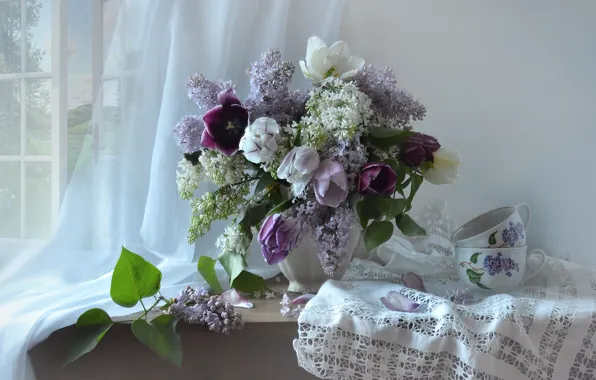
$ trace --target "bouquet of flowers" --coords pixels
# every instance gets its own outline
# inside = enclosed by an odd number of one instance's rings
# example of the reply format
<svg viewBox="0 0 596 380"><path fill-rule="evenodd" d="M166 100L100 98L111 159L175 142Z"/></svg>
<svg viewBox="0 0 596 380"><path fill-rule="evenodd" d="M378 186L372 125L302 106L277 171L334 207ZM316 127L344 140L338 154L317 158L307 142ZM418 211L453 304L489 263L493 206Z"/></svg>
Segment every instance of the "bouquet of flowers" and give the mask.
<svg viewBox="0 0 596 380"><path fill-rule="evenodd" d="M425 179L434 184L453 183L457 177L461 161L459 153L444 149L434 137L412 131L412 123L425 117L425 107L406 92L398 88L393 69L376 70L360 57L351 54L347 43L340 41L329 46L317 36L308 40L305 60L299 62L302 73L313 84L309 90L291 89L290 85L295 68L292 63L283 60L279 51L271 49L248 69L250 92L244 102L236 94L234 85L228 81L212 81L197 73L187 81L188 95L200 108L208 111L202 115L185 116L173 131L177 141L184 154L176 177L181 198L190 201L192 213L189 230L190 244L207 232L215 220L234 219L216 243L222 251L219 260L230 276L230 284L240 289L250 275L244 271L244 258L255 235L261 246L264 261L274 265L285 259L302 239L310 238L318 249L318 257L325 273L332 277L342 274L346 267L347 244L351 229L360 223L366 248L370 250L388 240L395 226L408 236L421 235L426 232L408 216L415 194ZM215 260L201 256L198 269L208 282L212 283ZM199 184L206 181L219 185L217 190L194 197Z"/></svg>

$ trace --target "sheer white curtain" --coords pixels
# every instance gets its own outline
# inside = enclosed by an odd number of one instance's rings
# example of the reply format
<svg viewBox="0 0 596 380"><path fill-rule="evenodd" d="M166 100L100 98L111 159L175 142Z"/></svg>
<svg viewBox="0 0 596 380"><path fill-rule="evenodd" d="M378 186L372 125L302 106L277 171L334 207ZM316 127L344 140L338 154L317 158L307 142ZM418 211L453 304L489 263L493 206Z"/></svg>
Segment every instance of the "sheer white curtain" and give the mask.
<svg viewBox="0 0 596 380"><path fill-rule="evenodd" d="M172 129L183 115L202 113L186 96L185 79L197 71L213 79L228 79L234 81L240 94L247 94L248 80L244 70L270 47L278 47L287 59L297 62L304 54L306 40L311 35L319 35L328 40L335 40L338 36L343 7L343 1L291 0L163 0L157 1L129 0L122 2L114 34L105 59L102 80L116 85L103 85L103 93L95 94L91 121L81 140L76 167L70 178L62 201L56 230L42 247L31 247L22 234L0 245L2 261L0 268L0 369L3 379L22 379L34 377L26 352L55 330L74 323L81 312L91 307L101 307L114 316L136 311L117 307L109 301L110 274L123 245L159 266L164 275L162 288L166 294L174 294L184 285L201 281L196 272L196 260L199 255L218 255L214 242L226 223L218 223L209 234L192 246L187 244L186 237L189 209L186 202L179 200L175 180L175 171L180 155L172 136ZM0 81L4 85L0 115L4 122L19 110L28 110L20 104L22 91L7 90L8 70L0 70ZM3 175L0 180L0 207L13 204L10 193L24 182L21 177ZM4 124L0 129L0 156L10 133L17 134L32 127L32 116L17 126ZM254 248L249 263L253 270L267 277L277 274L277 268L265 266ZM0 1L0 14L5 16L20 5L35 2L14 0ZM45 3L55 12L68 13L67 0L49 0ZM60 33L60 23L54 17L52 22L38 24L47 34ZM31 196L25 200L17 199L35 220L35 197ZM0 51L10 51L14 39L2 37ZM14 26L4 16L0 31L11 31ZM50 77L51 95L58 94L56 78ZM67 63L52 61L52 73L59 72L56 67ZM5 54L0 56L1 69L10 55ZM68 52L60 51L55 45L52 51L66 56ZM51 115L55 127L62 118ZM1 215L4 228L12 223ZM57 152L49 152L52 158L62 156ZM10 154L24 158L19 150ZM52 138L60 135L53 131Z"/></svg>

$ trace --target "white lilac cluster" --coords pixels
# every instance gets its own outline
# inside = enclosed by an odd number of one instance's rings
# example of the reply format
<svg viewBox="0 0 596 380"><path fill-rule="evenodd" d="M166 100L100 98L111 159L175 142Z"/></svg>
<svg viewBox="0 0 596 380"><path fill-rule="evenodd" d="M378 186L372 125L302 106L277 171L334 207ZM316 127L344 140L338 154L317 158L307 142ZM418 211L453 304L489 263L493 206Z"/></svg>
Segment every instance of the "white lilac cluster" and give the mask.
<svg viewBox="0 0 596 380"><path fill-rule="evenodd" d="M208 327L211 331L229 334L231 331L241 329L244 325L240 314L235 312L233 305L228 302L223 301L219 295L210 295L208 291L202 288L194 289L189 287L181 292L173 301L165 312L169 314L173 315L187 323L200 325Z"/></svg>
<svg viewBox="0 0 596 380"><path fill-rule="evenodd" d="M316 87L310 92L306 107L308 113L299 121L302 128L301 133L304 143L321 150L325 143L331 137L340 141L351 141L359 134L365 131L365 125L372 114L371 108L371 100L351 82L345 82L336 78L330 78L320 87Z"/></svg>
<svg viewBox="0 0 596 380"><path fill-rule="evenodd" d="M239 182L246 178L246 172L249 168L246 161L243 156L240 155L226 156L214 150L205 150L200 156L198 160L205 175L214 183L218 185L224 185Z"/></svg>
<svg viewBox="0 0 596 380"><path fill-rule="evenodd" d="M184 200L190 200L193 196L195 191L199 188L200 182L204 180L204 177L201 172L201 167L193 165L190 161L184 158L178 162L178 170L176 174L176 181L180 197Z"/></svg>
<svg viewBox="0 0 596 380"><path fill-rule="evenodd" d="M225 185L213 192L207 192L200 198L195 198L191 200L191 212L192 212L190 224L188 231L188 239L189 243L193 243L197 238L204 235L211 227L212 222L216 220L224 220L237 213L245 202L245 198L249 193L249 187L246 183L236 186Z"/></svg>
<svg viewBox="0 0 596 380"><path fill-rule="evenodd" d="M224 252L232 252L243 255L243 256L247 254L250 246L251 240L245 233L241 231L239 225L232 225L227 227L226 228L223 234L219 236L215 243L216 247L220 248Z"/></svg>
<svg viewBox="0 0 596 380"><path fill-rule="evenodd" d="M283 317L290 318L297 318L304 309L305 305L301 304L297 305L293 305L293 301L285 292L282 297L282 301L280 303L282 306L280 312Z"/></svg>

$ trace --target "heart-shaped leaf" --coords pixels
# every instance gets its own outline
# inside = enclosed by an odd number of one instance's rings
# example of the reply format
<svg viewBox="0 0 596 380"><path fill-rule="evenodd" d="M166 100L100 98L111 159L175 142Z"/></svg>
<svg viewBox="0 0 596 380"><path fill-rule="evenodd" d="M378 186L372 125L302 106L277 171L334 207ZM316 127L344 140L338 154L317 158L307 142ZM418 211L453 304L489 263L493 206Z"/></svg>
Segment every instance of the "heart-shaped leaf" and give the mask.
<svg viewBox="0 0 596 380"><path fill-rule="evenodd" d="M240 254L233 252L225 252L219 256L219 260L229 277L230 286L232 287L235 280L240 274L244 269L246 265L244 257Z"/></svg>
<svg viewBox="0 0 596 380"><path fill-rule="evenodd" d="M475 272L475 271L471 269L467 269L466 272L467 275L471 283L477 284L479 283L482 276L482 273Z"/></svg>
<svg viewBox="0 0 596 380"><path fill-rule="evenodd" d="M108 314L103 309L95 308L85 312L79 317L75 326L75 342L69 351L65 364L66 365L76 360L82 356L92 351L102 339L114 323Z"/></svg>
<svg viewBox="0 0 596 380"><path fill-rule="evenodd" d="M364 240L366 249L369 251L379 246L390 239L392 235L393 231L393 224L388 221L372 222L364 231Z"/></svg>
<svg viewBox="0 0 596 380"><path fill-rule="evenodd" d="M198 261L198 270L204 279L214 292L221 293L223 290L219 281L215 270L216 260L206 256L201 256Z"/></svg>
<svg viewBox="0 0 596 380"><path fill-rule="evenodd" d="M264 278L260 276L254 274L245 270L243 270L235 279L231 285L234 288L240 292L249 294L253 294L256 292L261 292L267 289Z"/></svg>
<svg viewBox="0 0 596 380"><path fill-rule="evenodd" d="M406 214L402 214L397 216L395 220L397 226L401 232L405 235L410 237L415 236L419 236L426 235L426 230L417 224L410 216Z"/></svg>
<svg viewBox="0 0 596 380"><path fill-rule="evenodd" d="M489 245L493 245L497 244L496 236L497 232L498 231L494 231L489 237L489 241L488 239Z"/></svg>
<svg viewBox="0 0 596 380"><path fill-rule="evenodd" d="M183 357L181 340L176 331L177 320L174 316L165 314L157 317L150 322L143 319L135 320L132 324L132 329L133 333L138 340L160 356L162 358L170 362L180 369L182 366L182 361Z"/></svg>
<svg viewBox="0 0 596 380"><path fill-rule="evenodd" d="M159 291L162 274L160 270L140 256L122 247L122 252L113 272L111 283L110 295L113 301L117 304L124 307L134 307L140 299L154 295Z"/></svg>
<svg viewBox="0 0 596 380"><path fill-rule="evenodd" d="M471 263L476 264L479 256L480 255L482 254L479 252L477 252L475 253L471 256L470 261Z"/></svg>

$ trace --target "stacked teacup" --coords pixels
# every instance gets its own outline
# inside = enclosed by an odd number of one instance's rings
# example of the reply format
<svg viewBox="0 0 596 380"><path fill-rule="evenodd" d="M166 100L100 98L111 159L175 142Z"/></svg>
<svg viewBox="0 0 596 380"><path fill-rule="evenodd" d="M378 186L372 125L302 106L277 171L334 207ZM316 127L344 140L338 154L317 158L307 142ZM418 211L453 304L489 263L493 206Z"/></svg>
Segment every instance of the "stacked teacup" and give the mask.
<svg viewBox="0 0 596 380"><path fill-rule="evenodd" d="M523 202L515 206L502 207L483 214L466 223L453 233L452 240L455 244L455 261L459 276L461 281L472 290L490 291L499 293L511 291L519 287L523 282L536 274L541 270L545 260L545 253L539 249L534 249L528 252L526 244L526 230L531 218L530 207ZM535 271L526 275L529 259L532 254L541 255L541 263L539 268Z"/></svg>

